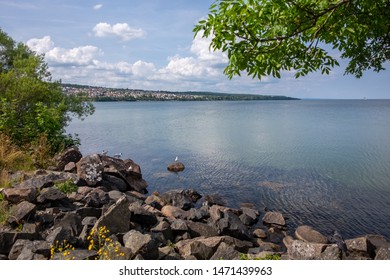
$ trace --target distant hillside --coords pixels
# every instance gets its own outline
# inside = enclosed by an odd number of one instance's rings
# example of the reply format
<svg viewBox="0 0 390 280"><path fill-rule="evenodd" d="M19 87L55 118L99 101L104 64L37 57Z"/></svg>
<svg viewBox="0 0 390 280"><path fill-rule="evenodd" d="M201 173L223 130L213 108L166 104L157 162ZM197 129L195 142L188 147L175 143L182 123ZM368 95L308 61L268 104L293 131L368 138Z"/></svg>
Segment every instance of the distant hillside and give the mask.
<svg viewBox="0 0 390 280"><path fill-rule="evenodd" d="M207 101L230 100L299 100L296 98L281 96L256 95L252 94L234 94L210 92L195 92L190 91L186 92L156 91L151 90L129 89L110 88L90 86L70 84L62 84L63 91L67 94L79 94L81 93L87 95L92 101Z"/></svg>

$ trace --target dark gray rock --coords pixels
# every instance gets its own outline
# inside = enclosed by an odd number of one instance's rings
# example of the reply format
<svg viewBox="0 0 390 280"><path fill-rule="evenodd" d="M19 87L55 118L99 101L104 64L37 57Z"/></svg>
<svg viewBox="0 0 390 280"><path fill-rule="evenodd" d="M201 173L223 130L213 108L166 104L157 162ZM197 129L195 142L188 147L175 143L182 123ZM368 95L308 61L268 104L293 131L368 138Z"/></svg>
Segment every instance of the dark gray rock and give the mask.
<svg viewBox="0 0 390 280"><path fill-rule="evenodd" d="M101 217L102 213L102 209L91 207L81 207L83 208L79 208L76 210L76 214L77 214L83 219L86 217L96 217L97 219Z"/></svg>
<svg viewBox="0 0 390 280"><path fill-rule="evenodd" d="M180 208L184 210L189 210L189 209L194 207L194 205L201 197L201 195L194 190L192 189L186 189L184 190L172 190L165 193L160 196L161 200L162 200L167 204Z"/></svg>
<svg viewBox="0 0 390 280"><path fill-rule="evenodd" d="M187 219L194 221L201 221L206 219L210 217L210 214L207 206L203 206L200 208L192 208L187 211Z"/></svg>
<svg viewBox="0 0 390 280"><path fill-rule="evenodd" d="M75 243L76 242L75 238L72 234L72 233L71 229L67 228L58 227L56 228L50 232L46 238L46 241L50 243L50 245L57 246L55 245L61 244L65 240L71 243Z"/></svg>
<svg viewBox="0 0 390 280"><path fill-rule="evenodd" d="M252 237L247 228L242 222L237 215L227 210L224 214L223 218L219 220L216 224L217 227L220 233L224 235L228 235L237 238L241 240L251 240Z"/></svg>
<svg viewBox="0 0 390 280"><path fill-rule="evenodd" d="M16 240L21 239L32 240L36 240L41 239L40 235L36 233L31 233L16 231L11 230L13 231L2 230L1 232L0 230L0 254L3 254L8 255L12 247L16 241Z"/></svg>
<svg viewBox="0 0 390 280"><path fill-rule="evenodd" d="M8 223L16 225L20 223L20 222L24 220L28 220L29 218L30 217L34 215L36 209L36 205L31 203L27 201L22 201L22 202L18 204L11 208L10 214L10 218L8 219Z"/></svg>
<svg viewBox="0 0 390 280"><path fill-rule="evenodd" d="M25 260L44 259L48 259L50 256L50 243L42 240L37 240L33 241L20 239L15 242L12 248L8 257L11 260Z"/></svg>
<svg viewBox="0 0 390 280"><path fill-rule="evenodd" d="M326 247L326 248L321 254L320 259L323 260L341 260L342 258L342 253L340 249L337 245L333 244Z"/></svg>
<svg viewBox="0 0 390 280"><path fill-rule="evenodd" d="M36 200L38 203L43 204L49 202L57 201L67 199L67 196L62 192L57 189L58 188L53 187L49 187L41 190L39 195Z"/></svg>
<svg viewBox="0 0 390 280"><path fill-rule="evenodd" d="M167 168L168 171L175 172L180 172L184 171L185 167L183 163L179 162L175 161L177 162L170 163Z"/></svg>
<svg viewBox="0 0 390 280"><path fill-rule="evenodd" d="M239 217L243 224L249 226L251 226L258 222L258 220L260 213L256 210L251 208L243 207L240 209L242 210L242 214Z"/></svg>
<svg viewBox="0 0 390 280"><path fill-rule="evenodd" d="M92 226L97 222L97 218L95 217L86 217L82 220L81 224L84 226L86 225L88 226Z"/></svg>
<svg viewBox="0 0 390 280"><path fill-rule="evenodd" d="M187 221L186 223L189 230L189 232L192 238L203 236L203 237L207 237L218 236L218 232L216 228L213 226L205 224L199 222L195 222Z"/></svg>
<svg viewBox="0 0 390 280"><path fill-rule="evenodd" d="M88 193L84 198L82 201L88 206L98 208L109 203L110 202L110 198L108 194L104 191L98 188L96 188L89 192Z"/></svg>
<svg viewBox="0 0 390 280"><path fill-rule="evenodd" d="M26 180L18 184L14 185L14 188L33 188L42 189L54 186L57 183L63 183L69 181L71 181L76 184L79 182L79 177L75 174L64 172L60 172L45 170L37 170L33 176Z"/></svg>
<svg viewBox="0 0 390 280"><path fill-rule="evenodd" d="M188 227L185 221L180 219L178 219L174 221L171 224L171 229L175 231L188 231Z"/></svg>
<svg viewBox="0 0 390 280"><path fill-rule="evenodd" d="M375 256L375 248L367 238L368 237L357 237L359 238L350 239L345 241L346 247L347 245L348 252L355 253L356 255L356 253L362 256L370 258L374 258Z"/></svg>
<svg viewBox="0 0 390 280"><path fill-rule="evenodd" d="M131 221L137 223L146 228L149 228L157 224L158 221L156 215L148 211L139 203L131 203L129 207L129 209L131 213Z"/></svg>
<svg viewBox="0 0 390 280"><path fill-rule="evenodd" d="M75 236L79 235L82 229L82 221L80 216L74 213L66 213L63 218L60 219L55 221L54 225L54 229L60 227L69 230L71 233L71 235Z"/></svg>
<svg viewBox="0 0 390 280"><path fill-rule="evenodd" d="M82 157L82 155L77 147L69 147L60 154L56 156L55 161L57 163L56 168L57 170L62 171L64 170L66 165L72 162L75 163L77 163Z"/></svg>
<svg viewBox="0 0 390 280"><path fill-rule="evenodd" d="M124 245L131 250L131 258L134 258L137 254L141 255L145 259L153 260L158 259L159 253L158 249L158 245L154 239L148 234L143 234L135 230L131 230L124 235L123 238Z"/></svg>
<svg viewBox="0 0 390 280"><path fill-rule="evenodd" d="M319 232L313 229L311 226L303 225L304 226L300 226L296 229L295 234L296 238L300 240L312 243L319 243L326 244L329 242L328 241L327 237L326 237Z"/></svg>
<svg viewBox="0 0 390 280"><path fill-rule="evenodd" d="M99 227L106 226L108 230L109 230L111 234L122 233L127 232L130 228L130 220L131 214L129 208L130 203L125 195L113 205L99 218L94 227L95 231L99 229Z"/></svg>
<svg viewBox="0 0 390 280"><path fill-rule="evenodd" d="M240 259L240 255L241 253L239 251L235 250L233 246L229 245L224 242L222 242L218 247L218 248L211 258L209 259L214 260L238 260Z"/></svg>
<svg viewBox="0 0 390 280"><path fill-rule="evenodd" d="M104 173L103 174L103 180L101 184L111 190L117 190L123 192L127 191L128 187L128 185L124 180L124 179L111 175Z"/></svg>
<svg viewBox="0 0 390 280"><path fill-rule="evenodd" d="M263 218L263 222L268 224L272 224L281 226L285 226L286 224L285 220L283 216L280 212L272 212L268 211L270 212L266 212Z"/></svg>
<svg viewBox="0 0 390 280"><path fill-rule="evenodd" d="M2 193L4 197L4 199L14 204L21 203L19 202L25 201L32 202L35 200L37 193L37 188L35 187L20 187L18 188L7 188L3 189Z"/></svg>
<svg viewBox="0 0 390 280"><path fill-rule="evenodd" d="M54 260L94 260L99 257L98 256L97 251L93 250L80 249L77 249L69 251L69 255L64 256L64 254L59 252L54 254L53 259Z"/></svg>
<svg viewBox="0 0 390 280"><path fill-rule="evenodd" d="M177 253L176 252L173 247L169 246L164 246L166 247L162 247L158 248L159 252L159 256L158 259L161 260L180 260L182 259L180 255Z"/></svg>

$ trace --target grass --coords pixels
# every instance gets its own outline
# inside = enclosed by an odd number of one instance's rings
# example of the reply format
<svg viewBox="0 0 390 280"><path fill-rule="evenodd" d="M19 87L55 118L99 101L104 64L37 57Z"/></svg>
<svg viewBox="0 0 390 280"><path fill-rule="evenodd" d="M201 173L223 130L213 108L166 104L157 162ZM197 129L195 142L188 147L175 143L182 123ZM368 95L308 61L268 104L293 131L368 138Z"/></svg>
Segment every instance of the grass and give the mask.
<svg viewBox="0 0 390 280"><path fill-rule="evenodd" d="M56 183L55 186L57 189L66 194L69 194L73 192L77 191L77 186L71 179L61 183Z"/></svg>
<svg viewBox="0 0 390 280"><path fill-rule="evenodd" d="M0 200L0 225L1 225L5 224L8 220L10 216L10 210L7 202L2 200Z"/></svg>

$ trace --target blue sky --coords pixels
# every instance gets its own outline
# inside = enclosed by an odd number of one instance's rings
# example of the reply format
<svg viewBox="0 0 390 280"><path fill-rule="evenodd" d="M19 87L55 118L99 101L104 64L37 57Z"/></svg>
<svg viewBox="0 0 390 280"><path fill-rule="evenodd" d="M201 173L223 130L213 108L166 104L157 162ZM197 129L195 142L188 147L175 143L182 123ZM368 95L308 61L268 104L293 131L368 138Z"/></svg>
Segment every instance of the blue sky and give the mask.
<svg viewBox="0 0 390 280"><path fill-rule="evenodd" d="M44 54L53 78L60 79L65 83L74 83L100 86L143 89L181 91L207 91L277 95L284 95L305 98L390 98L390 74L388 70L378 73L369 71L360 79L343 75L344 71L343 63L328 76L313 73L304 78L294 79L292 73L284 72L281 79L266 78L260 81L249 77L240 77L229 80L223 74L223 69L226 62L226 55L220 52L210 53L208 48L209 40L193 36L192 30L197 21L206 16L213 0L153 0L83 1L69 0L65 1L53 0L0 0L0 27L17 41L24 42L34 50Z"/></svg>

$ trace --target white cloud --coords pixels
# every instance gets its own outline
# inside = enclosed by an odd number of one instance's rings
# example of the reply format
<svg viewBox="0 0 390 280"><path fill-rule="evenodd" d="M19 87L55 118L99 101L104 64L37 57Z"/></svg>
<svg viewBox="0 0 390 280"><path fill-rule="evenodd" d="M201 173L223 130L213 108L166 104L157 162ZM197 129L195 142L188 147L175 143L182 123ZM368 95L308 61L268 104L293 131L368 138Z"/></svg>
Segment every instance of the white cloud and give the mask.
<svg viewBox="0 0 390 280"><path fill-rule="evenodd" d="M36 38L31 39L26 43L29 48L36 52L44 55L47 62L55 64L62 64L83 65L87 65L95 62L98 56L100 56L104 53L98 48L90 45L82 46L70 49L67 49L56 47L50 36L44 36L42 39Z"/></svg>
<svg viewBox="0 0 390 280"><path fill-rule="evenodd" d="M93 8L94 10L98 10L102 8L103 6L103 4L96 4Z"/></svg>
<svg viewBox="0 0 390 280"><path fill-rule="evenodd" d="M97 38L98 37L117 36L118 37L125 41L137 38L141 38L145 36L146 34L145 30L130 27L127 23L117 23L113 25L103 22L101 22L96 25L93 29L94 34Z"/></svg>

